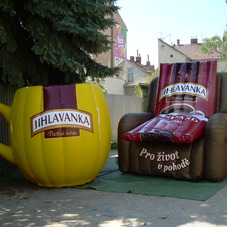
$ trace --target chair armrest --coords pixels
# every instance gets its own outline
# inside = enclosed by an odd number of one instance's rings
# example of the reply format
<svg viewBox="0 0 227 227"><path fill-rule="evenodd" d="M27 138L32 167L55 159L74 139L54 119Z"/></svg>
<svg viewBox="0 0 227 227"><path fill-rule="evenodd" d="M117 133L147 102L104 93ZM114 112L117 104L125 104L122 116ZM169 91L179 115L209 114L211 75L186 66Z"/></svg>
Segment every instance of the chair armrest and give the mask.
<svg viewBox="0 0 227 227"><path fill-rule="evenodd" d="M227 151L225 150L227 143L227 113L216 113L211 116L208 121L205 130L205 167L204 174L206 179L217 181L222 179L227 172L227 166L226 168L227 158Z"/></svg>
<svg viewBox="0 0 227 227"><path fill-rule="evenodd" d="M130 142L128 141L123 140L123 134L129 131L143 123L151 119L153 115L153 113L147 112L143 112L141 113L129 113L123 116L120 120L118 126L118 158L119 170L124 172L128 172L129 170L129 148Z"/></svg>
<svg viewBox="0 0 227 227"><path fill-rule="evenodd" d="M119 134L123 135L124 133L129 131L145 122L151 119L153 115L152 113L148 112L144 112L142 113L130 113L126 114L120 119L118 127L118 134Z"/></svg>

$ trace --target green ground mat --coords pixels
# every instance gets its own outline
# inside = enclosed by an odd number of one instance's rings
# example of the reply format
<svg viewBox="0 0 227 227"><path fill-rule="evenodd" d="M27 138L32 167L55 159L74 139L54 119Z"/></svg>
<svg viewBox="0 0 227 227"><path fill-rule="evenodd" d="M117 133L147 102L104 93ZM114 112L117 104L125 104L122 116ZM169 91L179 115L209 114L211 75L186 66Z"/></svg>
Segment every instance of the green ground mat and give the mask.
<svg viewBox="0 0 227 227"><path fill-rule="evenodd" d="M76 186L77 188L90 189L94 189L100 191L104 191L126 193L139 194L143 195L156 196L171 197L185 199L204 201L209 198L221 189L227 185L227 176L223 181L219 182L202 181L196 182L191 182L162 177L158 177L142 176L126 173L119 172L116 158L111 157L107 162L105 166L95 180L90 183L86 184L82 186Z"/></svg>
<svg viewBox="0 0 227 227"><path fill-rule="evenodd" d="M204 201L208 199L218 191L223 188L227 185L227 176L223 181L219 182L202 181L196 182L192 182L177 180L171 178L157 177L141 176L133 174L119 172L117 162L115 157L110 157L105 166L98 176L90 183L80 186L75 186L75 188L86 189L94 189L100 191L104 191L124 193L141 194L141 195L169 197L185 199ZM27 187L35 186L24 178L17 166L5 161L4 163L0 162L0 187L16 187L20 186Z"/></svg>

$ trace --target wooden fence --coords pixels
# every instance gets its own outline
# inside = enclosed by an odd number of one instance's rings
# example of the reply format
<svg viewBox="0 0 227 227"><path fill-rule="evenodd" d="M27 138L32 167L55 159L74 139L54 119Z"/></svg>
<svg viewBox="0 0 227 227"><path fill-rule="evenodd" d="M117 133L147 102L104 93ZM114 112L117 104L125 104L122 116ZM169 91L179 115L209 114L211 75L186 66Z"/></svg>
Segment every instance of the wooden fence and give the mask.
<svg viewBox="0 0 227 227"><path fill-rule="evenodd" d="M131 96L118 95L106 94L105 96L109 109L111 122L112 132L112 141L116 141L117 139L117 132L118 124L122 116L127 113L140 112L142 112L142 107L143 103L142 102L142 98L138 98Z"/></svg>

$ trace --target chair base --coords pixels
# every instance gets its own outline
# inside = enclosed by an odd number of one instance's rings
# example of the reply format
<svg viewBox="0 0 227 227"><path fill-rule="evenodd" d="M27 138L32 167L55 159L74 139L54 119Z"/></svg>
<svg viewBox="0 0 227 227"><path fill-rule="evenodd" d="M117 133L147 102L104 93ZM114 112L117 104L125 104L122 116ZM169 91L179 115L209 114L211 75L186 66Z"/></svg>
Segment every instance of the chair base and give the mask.
<svg viewBox="0 0 227 227"><path fill-rule="evenodd" d="M172 177L176 179L194 180L198 180L203 177L204 165L204 143L203 139L197 139L194 143L182 144L166 142L142 142L130 142L129 149L125 150L119 149L118 153L119 157L119 167L120 171L124 172L128 172L145 175L156 176L163 176Z"/></svg>

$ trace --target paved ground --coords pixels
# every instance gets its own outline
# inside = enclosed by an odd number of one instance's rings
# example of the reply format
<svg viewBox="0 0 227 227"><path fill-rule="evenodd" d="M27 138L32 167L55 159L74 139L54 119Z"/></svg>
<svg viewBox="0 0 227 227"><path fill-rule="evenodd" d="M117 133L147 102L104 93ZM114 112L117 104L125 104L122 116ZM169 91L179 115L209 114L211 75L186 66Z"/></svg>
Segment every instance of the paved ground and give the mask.
<svg viewBox="0 0 227 227"><path fill-rule="evenodd" d="M136 195L123 193L100 192L100 191L69 188L42 188L24 181L16 185L6 186L0 188L0 226L46 226L50 227L85 226L98 226L102 227L107 226L129 226L133 227L138 226L171 227L227 227L227 186L205 202L171 198Z"/></svg>

